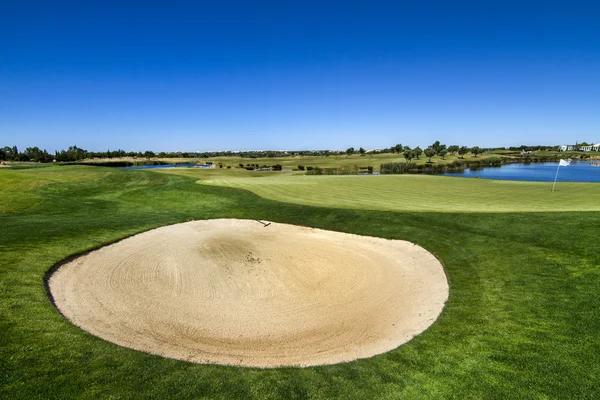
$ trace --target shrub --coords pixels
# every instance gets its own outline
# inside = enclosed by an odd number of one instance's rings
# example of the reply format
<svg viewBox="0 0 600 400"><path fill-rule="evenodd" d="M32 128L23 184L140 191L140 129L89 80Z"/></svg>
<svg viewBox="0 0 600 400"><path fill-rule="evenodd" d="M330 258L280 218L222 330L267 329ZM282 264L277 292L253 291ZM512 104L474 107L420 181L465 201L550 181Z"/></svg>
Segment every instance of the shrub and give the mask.
<svg viewBox="0 0 600 400"><path fill-rule="evenodd" d="M499 157L492 157L485 159L476 159L466 160L462 159L456 160L448 164L424 164L396 163L387 163L381 165L381 173L384 174L421 173L442 173L450 171L455 172L459 172L465 170L466 168L477 169L489 166L500 166L508 162L530 162L532 161L525 158L519 159L507 159Z"/></svg>
<svg viewBox="0 0 600 400"><path fill-rule="evenodd" d="M354 175L359 173L359 169L357 165L353 165L351 166L345 166L337 168L333 174L338 175Z"/></svg>
<svg viewBox="0 0 600 400"><path fill-rule="evenodd" d="M307 167L307 170L306 175L321 175L323 174L323 170L319 167L315 166L316 167Z"/></svg>
<svg viewBox="0 0 600 400"><path fill-rule="evenodd" d="M402 162L394 162L392 163L387 163L381 164L380 169L380 173L383 174L401 174L407 172L409 165L408 163Z"/></svg>

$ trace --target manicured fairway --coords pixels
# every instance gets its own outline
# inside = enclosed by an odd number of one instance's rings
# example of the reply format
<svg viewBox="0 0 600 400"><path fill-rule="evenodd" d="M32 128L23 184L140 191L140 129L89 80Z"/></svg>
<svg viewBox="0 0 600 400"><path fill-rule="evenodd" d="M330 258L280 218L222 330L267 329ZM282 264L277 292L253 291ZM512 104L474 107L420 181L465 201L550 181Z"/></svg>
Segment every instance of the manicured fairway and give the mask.
<svg viewBox="0 0 600 400"><path fill-rule="evenodd" d="M464 192L495 192L495 196L465 197L460 201L449 180L420 176L411 184L385 177L352 177L381 185L361 189L363 196L354 196L352 203L343 203L352 190L346 187L347 177L266 176L253 179L272 192L271 178L297 188L296 180L315 179L317 201L301 201L330 208L295 204L287 193L283 202L265 199L246 190L195 183L203 177L144 171L130 171L82 166L0 171L0 398L170 398L269 399L340 398L346 399L417 398L531 398L594 399L600 392L600 268L599 237L598 186L563 184L554 195L562 195L562 201L541 201L543 190L532 187L520 192L512 185L495 185L479 180L465 181ZM331 366L266 370L185 363L122 348L88 334L65 320L51 304L44 287L44 274L63 259L151 228L190 220L209 218L236 218L259 219L415 242L435 254L444 265L450 286L450 296L442 315L431 328L402 347L372 358ZM384 208L384 201L373 202L377 188L382 190L399 182L390 198L406 196L420 188L429 193L408 201L414 208ZM254 181L237 185L246 189L259 186ZM500 197L502 208L487 203ZM290 189L299 196L303 190Z"/></svg>
<svg viewBox="0 0 600 400"><path fill-rule="evenodd" d="M229 176L226 172L208 173L197 169L179 170L165 170L165 172L199 177L199 183L245 189L272 200L317 206L351 208L373 210L408 211L461 212L517 212L600 211L600 185L587 183L558 182L555 192L551 192L552 184L543 182L503 181L467 179L463 178L419 175L341 176L320 176L290 175L278 173L262 173L261 179L256 179L257 174L246 176L241 173Z"/></svg>

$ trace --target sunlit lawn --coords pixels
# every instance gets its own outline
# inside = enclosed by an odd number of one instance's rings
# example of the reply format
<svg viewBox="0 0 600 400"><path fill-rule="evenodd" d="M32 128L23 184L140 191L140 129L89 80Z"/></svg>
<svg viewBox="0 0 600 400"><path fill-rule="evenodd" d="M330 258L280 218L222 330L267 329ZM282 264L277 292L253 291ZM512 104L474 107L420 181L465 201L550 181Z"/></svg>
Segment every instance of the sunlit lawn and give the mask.
<svg viewBox="0 0 600 400"><path fill-rule="evenodd" d="M195 170L181 170L162 173L90 167L52 167L14 171L0 170L0 398L13 399L50 398L167 398L272 399L331 398L355 399L408 398L534 398L593 399L600 391L600 254L598 250L598 185L564 185L553 195L547 187L421 176L379 177L313 177L216 170L202 176ZM44 288L44 274L58 262L70 256L154 227L195 219L226 217L262 219L374 236L410 240L432 251L444 265L450 285L450 298L439 320L428 331L395 350L372 358L338 365L300 369L290 368L266 370L191 364L122 348L95 337L70 324L53 308ZM215 184L236 186L247 190L203 184L205 178Z"/></svg>

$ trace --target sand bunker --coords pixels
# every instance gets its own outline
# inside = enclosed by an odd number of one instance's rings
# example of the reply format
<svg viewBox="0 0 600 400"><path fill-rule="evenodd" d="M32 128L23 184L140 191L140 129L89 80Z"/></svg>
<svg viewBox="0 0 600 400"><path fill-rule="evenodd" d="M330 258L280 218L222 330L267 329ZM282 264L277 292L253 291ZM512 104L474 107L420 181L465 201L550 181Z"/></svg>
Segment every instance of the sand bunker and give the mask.
<svg viewBox="0 0 600 400"><path fill-rule="evenodd" d="M49 286L56 305L69 320L92 334L119 345L167 357L195 362L263 367L323 365L365 358L394 349L429 327L440 314L448 295L448 285L442 266L436 258L424 249L408 242L361 236L275 223L265 227L257 221L228 219L189 222L155 229L107 246L62 265L50 278Z"/></svg>

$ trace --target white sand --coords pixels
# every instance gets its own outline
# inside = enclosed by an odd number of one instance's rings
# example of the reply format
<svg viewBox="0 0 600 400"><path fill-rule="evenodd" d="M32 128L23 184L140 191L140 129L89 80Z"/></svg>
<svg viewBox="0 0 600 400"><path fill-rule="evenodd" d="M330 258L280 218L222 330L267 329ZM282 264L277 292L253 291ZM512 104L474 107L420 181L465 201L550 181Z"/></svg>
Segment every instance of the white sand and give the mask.
<svg viewBox="0 0 600 400"><path fill-rule="evenodd" d="M263 367L323 365L369 357L394 349L429 327L439 315L448 296L448 285L442 266L434 256L422 248L409 242L353 235L277 223L265 227L257 221L222 219L190 222L160 228L134 236L92 252L63 265L52 275L49 285L57 307L74 324L99 337L119 345L167 357L195 362Z"/></svg>

